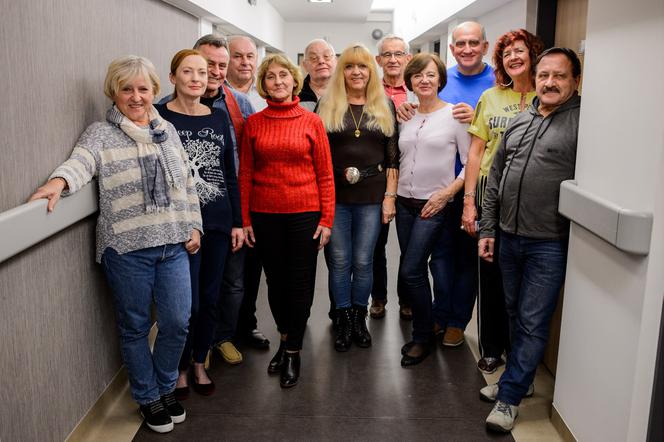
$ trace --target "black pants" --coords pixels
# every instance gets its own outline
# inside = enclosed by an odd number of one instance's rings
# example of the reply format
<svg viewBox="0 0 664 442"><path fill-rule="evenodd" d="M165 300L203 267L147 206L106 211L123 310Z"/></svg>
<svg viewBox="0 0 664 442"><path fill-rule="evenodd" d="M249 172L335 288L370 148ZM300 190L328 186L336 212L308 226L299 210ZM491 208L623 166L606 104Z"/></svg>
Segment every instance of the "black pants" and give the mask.
<svg viewBox="0 0 664 442"><path fill-rule="evenodd" d="M480 289L478 295L477 309L478 323L479 347L481 356L499 358L505 350L509 353L509 326L505 303L505 297L501 272L498 262L499 250L499 240L497 236L494 247L494 262L490 262L480 259L479 272L479 283Z"/></svg>
<svg viewBox="0 0 664 442"><path fill-rule="evenodd" d="M236 336L243 336L247 335L257 328L256 308L256 304L259 288L262 269L262 264L259 255L255 248L247 248L245 256L243 281L244 283L244 292L238 316L236 331Z"/></svg>
<svg viewBox="0 0 664 442"><path fill-rule="evenodd" d="M373 282L371 294L372 299L383 300L387 304L387 270L386 247L390 226L389 222L388 224L382 224L381 230L379 234L374 252L373 261ZM403 285L399 277L397 283L397 293L399 301L399 305L406 306L410 306L410 301L405 297L406 290L403 289Z"/></svg>
<svg viewBox="0 0 664 442"><path fill-rule="evenodd" d="M304 334L309 316L314 294L317 256L319 241L313 239L320 217L320 212L311 212L287 214L255 213L251 214L256 243L256 248L264 267L268 284L268 301L279 332L287 335L286 349L295 351L301 349Z"/></svg>

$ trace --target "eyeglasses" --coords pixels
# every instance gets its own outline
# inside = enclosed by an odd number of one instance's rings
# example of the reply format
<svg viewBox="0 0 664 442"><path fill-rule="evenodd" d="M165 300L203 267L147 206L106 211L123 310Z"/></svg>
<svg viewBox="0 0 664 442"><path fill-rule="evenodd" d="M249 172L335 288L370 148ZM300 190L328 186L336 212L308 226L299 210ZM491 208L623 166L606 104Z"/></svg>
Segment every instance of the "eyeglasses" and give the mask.
<svg viewBox="0 0 664 442"><path fill-rule="evenodd" d="M455 41L454 46L458 49L462 49L467 45L471 48L475 48L479 47L482 43L482 41L480 40L459 40Z"/></svg>
<svg viewBox="0 0 664 442"><path fill-rule="evenodd" d="M307 60L311 63L317 63L322 60L323 61L327 62L331 61L334 56L333 54L326 54L321 56L319 55L308 55Z"/></svg>
<svg viewBox="0 0 664 442"><path fill-rule="evenodd" d="M393 57L399 59L403 58L406 54L407 53L400 51L396 51L398 52L384 52L380 54L382 56L381 57L389 59Z"/></svg>

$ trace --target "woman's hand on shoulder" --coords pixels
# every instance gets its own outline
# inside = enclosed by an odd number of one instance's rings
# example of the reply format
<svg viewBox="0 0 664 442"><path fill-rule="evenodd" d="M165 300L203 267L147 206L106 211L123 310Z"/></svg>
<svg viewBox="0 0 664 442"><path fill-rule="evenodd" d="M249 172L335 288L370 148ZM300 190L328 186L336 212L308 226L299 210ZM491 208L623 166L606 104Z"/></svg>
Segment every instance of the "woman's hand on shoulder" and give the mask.
<svg viewBox="0 0 664 442"><path fill-rule="evenodd" d="M466 124L470 124L474 116L474 111L473 107L468 104L462 102L453 106L452 111L452 117L461 123Z"/></svg>
<svg viewBox="0 0 664 442"><path fill-rule="evenodd" d="M67 182L63 178L57 177L52 179L37 189L33 195L29 199L30 202L39 199L48 199L47 208L47 212L52 212L60 197L63 190L67 188Z"/></svg>
<svg viewBox="0 0 664 442"><path fill-rule="evenodd" d="M243 228L244 238L244 242L248 247L253 248L255 244L256 240L255 239L253 228L252 226L247 226Z"/></svg>
<svg viewBox="0 0 664 442"><path fill-rule="evenodd" d="M313 237L314 240L319 239L319 243L318 250L322 250L328 242L331 235L331 230L329 227L318 225L318 226Z"/></svg>
<svg viewBox="0 0 664 442"><path fill-rule="evenodd" d="M185 248L189 254L195 254L199 251L200 247L200 242L201 234L199 230L193 228L190 239L185 242Z"/></svg>
<svg viewBox="0 0 664 442"><path fill-rule="evenodd" d="M244 228L233 227L231 231L231 245L233 253L237 252L243 246L245 239Z"/></svg>

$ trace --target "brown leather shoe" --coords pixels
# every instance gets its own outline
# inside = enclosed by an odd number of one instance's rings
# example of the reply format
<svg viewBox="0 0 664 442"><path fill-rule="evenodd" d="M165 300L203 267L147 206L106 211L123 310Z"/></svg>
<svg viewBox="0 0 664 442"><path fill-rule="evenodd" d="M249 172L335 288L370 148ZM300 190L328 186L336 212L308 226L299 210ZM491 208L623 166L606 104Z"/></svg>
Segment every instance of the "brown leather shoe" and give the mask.
<svg viewBox="0 0 664 442"><path fill-rule="evenodd" d="M370 306L369 313L370 317L374 319L380 319L384 317L386 313L385 305L387 300L379 299L372 299L371 308Z"/></svg>
<svg viewBox="0 0 664 442"><path fill-rule="evenodd" d="M410 306L405 306L401 305L399 310L399 314L401 319L407 321L411 321L412 319L412 310Z"/></svg>
<svg viewBox="0 0 664 442"><path fill-rule="evenodd" d="M455 327L450 327L448 326L446 330L443 338L442 345L448 347L456 347L462 345L465 339L464 336L464 332L462 329Z"/></svg>

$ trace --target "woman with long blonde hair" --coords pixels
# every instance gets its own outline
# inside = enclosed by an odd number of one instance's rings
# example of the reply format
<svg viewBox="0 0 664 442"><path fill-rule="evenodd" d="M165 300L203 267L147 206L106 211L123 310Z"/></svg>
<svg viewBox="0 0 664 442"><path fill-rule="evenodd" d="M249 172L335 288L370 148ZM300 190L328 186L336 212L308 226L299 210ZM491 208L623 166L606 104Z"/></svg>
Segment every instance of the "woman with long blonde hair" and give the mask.
<svg viewBox="0 0 664 442"><path fill-rule="evenodd" d="M398 135L392 102L385 95L373 56L367 48L358 43L345 49L339 59L329 87L320 104L319 112L329 138L335 177L336 202L335 221L327 251L330 290L337 310L338 323L334 346L337 351L348 351L352 342L361 347L370 347L371 337L366 326L367 304L372 285L373 253L382 222L387 224L396 216L395 202L398 177Z"/></svg>

